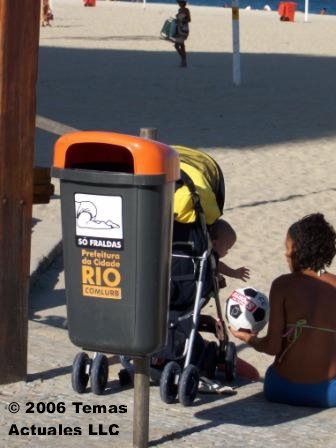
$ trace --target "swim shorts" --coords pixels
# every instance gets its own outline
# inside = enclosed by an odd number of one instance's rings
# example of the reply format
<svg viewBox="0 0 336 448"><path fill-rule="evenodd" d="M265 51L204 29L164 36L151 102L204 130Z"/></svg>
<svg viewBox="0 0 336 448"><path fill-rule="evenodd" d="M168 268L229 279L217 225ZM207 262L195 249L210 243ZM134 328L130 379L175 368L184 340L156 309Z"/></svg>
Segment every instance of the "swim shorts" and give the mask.
<svg viewBox="0 0 336 448"><path fill-rule="evenodd" d="M275 402L284 403L297 406L305 406L327 408L336 406L336 379L329 380L317 383L301 383L289 381L279 376L274 367L270 366L266 372L264 384L264 393L267 400Z"/></svg>

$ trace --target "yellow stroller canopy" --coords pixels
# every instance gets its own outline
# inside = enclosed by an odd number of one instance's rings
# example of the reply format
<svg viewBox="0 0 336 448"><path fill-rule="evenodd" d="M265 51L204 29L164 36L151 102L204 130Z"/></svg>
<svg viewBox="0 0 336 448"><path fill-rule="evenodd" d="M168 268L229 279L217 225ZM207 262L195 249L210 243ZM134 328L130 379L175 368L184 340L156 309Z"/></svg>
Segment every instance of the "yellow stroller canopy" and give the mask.
<svg viewBox="0 0 336 448"><path fill-rule="evenodd" d="M211 225L222 215L223 211L225 195L225 188L223 174L217 162L208 154L199 150L173 145L173 148L179 153L180 161L180 168L192 181L199 196L201 205L205 216L206 224ZM174 219L178 222L187 224L195 222L197 218L191 191L185 183L175 191L174 200Z"/></svg>

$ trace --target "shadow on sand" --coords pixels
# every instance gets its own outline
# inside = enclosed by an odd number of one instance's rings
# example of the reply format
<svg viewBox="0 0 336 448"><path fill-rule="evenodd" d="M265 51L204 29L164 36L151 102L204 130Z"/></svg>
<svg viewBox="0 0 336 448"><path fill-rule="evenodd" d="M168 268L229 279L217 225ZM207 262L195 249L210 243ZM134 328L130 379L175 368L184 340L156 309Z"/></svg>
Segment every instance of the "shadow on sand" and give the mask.
<svg viewBox="0 0 336 448"><path fill-rule="evenodd" d="M224 403L222 399L220 404L216 406L212 405L203 410L194 412L195 425L189 428L174 432L155 440L150 441L149 446L157 446L173 440L176 441L183 439L189 435L197 433L202 437L202 432L216 428L226 424L264 428L280 425L292 421L303 419L321 412L321 409L316 408L296 407L282 404L270 403L265 400L262 393L259 393L239 400L231 401ZM198 423L203 419L205 423Z"/></svg>
<svg viewBox="0 0 336 448"><path fill-rule="evenodd" d="M64 306L66 302L64 289L54 289L63 270L63 262L62 253L60 253L48 267L47 269L42 269L32 287L31 288L29 296L29 306L28 315L29 319L44 324L59 328L66 329L67 327L67 323L66 316L62 314L53 314L53 309Z"/></svg>
<svg viewBox="0 0 336 448"><path fill-rule="evenodd" d="M304 139L316 139L335 134L335 109L330 105L336 103L336 90L334 86L336 58L278 54L241 54L242 84L239 88L232 85L232 55L227 53L190 53L188 69L179 69L177 56L174 51L164 52L78 49L41 47L39 57L38 102L38 114L77 129L104 130L138 135L140 127L151 126L158 128L160 140L170 144L181 144L202 148L228 147L233 148L254 148ZM36 164L50 164L53 145L58 136L37 128L37 147L43 149L36 152Z"/></svg>

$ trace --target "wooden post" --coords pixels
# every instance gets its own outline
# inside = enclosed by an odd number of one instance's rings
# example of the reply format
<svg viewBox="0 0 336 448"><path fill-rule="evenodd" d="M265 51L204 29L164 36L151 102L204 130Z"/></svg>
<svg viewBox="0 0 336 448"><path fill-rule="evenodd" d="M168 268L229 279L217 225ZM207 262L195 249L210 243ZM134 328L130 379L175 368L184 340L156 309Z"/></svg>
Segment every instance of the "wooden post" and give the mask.
<svg viewBox="0 0 336 448"><path fill-rule="evenodd" d="M157 138L157 129L152 127L147 127L149 128L141 128L140 131L140 137L146 138L154 140L158 139Z"/></svg>
<svg viewBox="0 0 336 448"><path fill-rule="evenodd" d="M0 175L0 307L1 311L0 326L0 385L26 379L27 367L28 314L27 310L30 267L30 253L32 218L33 173L36 103L36 90L39 37L40 2L29 0L0 0Z"/></svg>
<svg viewBox="0 0 336 448"><path fill-rule="evenodd" d="M134 405L133 428L133 448L147 448L148 444L149 430L149 399L150 393L149 389L150 379L150 362L149 357L134 358Z"/></svg>

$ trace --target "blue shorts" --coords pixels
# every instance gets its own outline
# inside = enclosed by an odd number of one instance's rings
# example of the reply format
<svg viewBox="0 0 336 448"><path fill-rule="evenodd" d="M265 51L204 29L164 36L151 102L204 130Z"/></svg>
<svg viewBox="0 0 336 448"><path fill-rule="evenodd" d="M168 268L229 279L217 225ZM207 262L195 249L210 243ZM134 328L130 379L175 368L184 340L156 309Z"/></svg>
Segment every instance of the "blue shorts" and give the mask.
<svg viewBox="0 0 336 448"><path fill-rule="evenodd" d="M266 398L270 401L299 406L322 407L322 408L335 407L336 405L336 379L329 380L317 383L301 383L289 381L279 376L273 366L271 365L266 372L264 384L264 393Z"/></svg>

